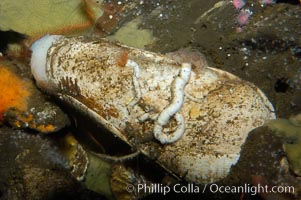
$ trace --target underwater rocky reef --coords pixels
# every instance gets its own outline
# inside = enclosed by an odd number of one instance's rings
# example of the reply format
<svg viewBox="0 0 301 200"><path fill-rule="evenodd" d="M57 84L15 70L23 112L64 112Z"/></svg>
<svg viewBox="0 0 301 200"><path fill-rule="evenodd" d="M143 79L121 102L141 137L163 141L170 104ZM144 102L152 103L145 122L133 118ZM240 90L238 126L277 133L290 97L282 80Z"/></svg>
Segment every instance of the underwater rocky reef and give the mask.
<svg viewBox="0 0 301 200"><path fill-rule="evenodd" d="M301 198L301 61L301 18L300 1L197 0L130 0L18 1L2 0L0 7L0 199L141 199L193 197L207 199L249 199L268 200L277 199L292 200Z"/></svg>

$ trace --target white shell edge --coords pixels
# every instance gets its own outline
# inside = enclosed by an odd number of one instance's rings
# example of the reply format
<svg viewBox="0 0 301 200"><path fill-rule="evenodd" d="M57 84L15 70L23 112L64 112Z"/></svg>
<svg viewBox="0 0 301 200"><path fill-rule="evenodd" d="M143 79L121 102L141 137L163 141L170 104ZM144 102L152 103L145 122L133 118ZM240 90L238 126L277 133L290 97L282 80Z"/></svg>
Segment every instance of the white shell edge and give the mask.
<svg viewBox="0 0 301 200"><path fill-rule="evenodd" d="M47 33L47 35L38 40L33 43L30 49L32 52L31 60L30 63L31 67L31 71L38 85L41 86L41 85L46 86L48 85L48 80L46 72L47 52L49 48L50 48L52 44L63 36L57 35L48 35Z"/></svg>

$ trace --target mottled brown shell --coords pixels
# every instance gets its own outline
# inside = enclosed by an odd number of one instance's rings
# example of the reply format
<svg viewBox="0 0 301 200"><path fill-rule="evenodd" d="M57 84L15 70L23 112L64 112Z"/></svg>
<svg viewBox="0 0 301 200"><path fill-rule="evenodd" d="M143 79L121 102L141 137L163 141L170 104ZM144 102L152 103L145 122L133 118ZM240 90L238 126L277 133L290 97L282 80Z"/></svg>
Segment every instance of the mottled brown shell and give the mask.
<svg viewBox="0 0 301 200"><path fill-rule="evenodd" d="M98 40L93 40L82 37L69 38L61 37L48 49L46 71L50 87L44 87L49 91L88 115L123 140L162 166L168 171L188 181L199 183L215 182L227 176L231 166L236 163L239 158L241 146L244 142L249 131L263 124L266 120L275 118L273 107L266 97L256 86L229 73L221 70L208 67L199 68L193 67L190 78L185 87L184 91L184 102L178 113L184 117L185 129L184 135L176 142L163 145L153 137L154 124L158 116L170 103L173 97L171 93L173 80L179 75L181 64L163 55L112 43L104 39ZM137 90L134 86L135 70L126 64L129 59L139 65L140 75L136 77L142 97L137 98ZM172 116L169 122L164 128L165 132L169 127L170 133L177 128L177 122ZM134 98L138 99L137 103L130 105Z"/></svg>

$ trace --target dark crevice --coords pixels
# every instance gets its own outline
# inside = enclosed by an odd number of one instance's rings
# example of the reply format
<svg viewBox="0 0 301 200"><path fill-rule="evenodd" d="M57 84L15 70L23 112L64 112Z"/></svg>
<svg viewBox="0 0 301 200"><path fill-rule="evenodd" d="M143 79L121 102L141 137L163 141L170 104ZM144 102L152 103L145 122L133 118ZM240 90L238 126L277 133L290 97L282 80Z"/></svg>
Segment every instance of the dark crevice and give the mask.
<svg viewBox="0 0 301 200"><path fill-rule="evenodd" d="M0 29L0 52L5 53L6 49L7 51L8 44L12 44L21 42L22 40L26 39L26 35L10 30L8 31L1 31Z"/></svg>
<svg viewBox="0 0 301 200"><path fill-rule="evenodd" d="M300 3L300 1L298 0L277 0L276 3L286 3L294 5L299 5Z"/></svg>
<svg viewBox="0 0 301 200"><path fill-rule="evenodd" d="M279 78L281 79L277 79L276 83L274 84L274 88L277 93L285 93L289 88L288 80L285 78Z"/></svg>

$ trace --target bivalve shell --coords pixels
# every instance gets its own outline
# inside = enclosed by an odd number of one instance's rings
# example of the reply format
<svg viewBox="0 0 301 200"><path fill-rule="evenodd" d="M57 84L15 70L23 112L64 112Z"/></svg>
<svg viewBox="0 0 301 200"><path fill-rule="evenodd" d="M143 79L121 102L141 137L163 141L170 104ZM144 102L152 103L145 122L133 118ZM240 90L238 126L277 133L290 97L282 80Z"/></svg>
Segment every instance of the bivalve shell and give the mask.
<svg viewBox="0 0 301 200"><path fill-rule="evenodd" d="M236 163L239 158L241 146L252 129L262 125L267 120L275 118L274 108L262 91L252 84L224 71L208 67L198 67L188 63L179 63L167 56L129 47L102 39L93 39L82 37L47 36L35 42L32 47L33 52L31 62L32 72L39 86L86 114L124 141L158 163L168 171L188 181L198 183L209 183L218 181L227 176L232 165Z"/></svg>

